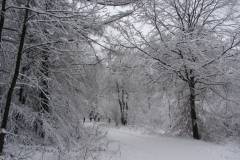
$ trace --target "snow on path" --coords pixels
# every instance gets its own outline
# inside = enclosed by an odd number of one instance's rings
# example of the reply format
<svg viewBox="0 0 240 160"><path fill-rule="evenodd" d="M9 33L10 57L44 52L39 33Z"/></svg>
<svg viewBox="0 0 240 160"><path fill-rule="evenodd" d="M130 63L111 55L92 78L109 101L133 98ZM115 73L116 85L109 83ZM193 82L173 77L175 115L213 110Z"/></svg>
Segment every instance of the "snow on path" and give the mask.
<svg viewBox="0 0 240 160"><path fill-rule="evenodd" d="M111 141L109 145L109 149L112 153L111 156L103 155L102 156L101 160L240 160L240 149L232 148L229 146L223 146L213 143L211 143L184 138L174 138L158 137L148 136L143 134L115 129L110 129L108 133L108 139Z"/></svg>

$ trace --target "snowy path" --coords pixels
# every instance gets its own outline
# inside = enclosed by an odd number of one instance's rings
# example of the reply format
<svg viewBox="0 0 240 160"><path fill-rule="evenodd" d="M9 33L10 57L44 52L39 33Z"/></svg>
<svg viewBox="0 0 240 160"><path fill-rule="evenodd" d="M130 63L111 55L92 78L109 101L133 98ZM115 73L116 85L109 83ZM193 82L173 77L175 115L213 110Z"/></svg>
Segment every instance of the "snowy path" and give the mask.
<svg viewBox="0 0 240 160"><path fill-rule="evenodd" d="M240 149L234 149L229 146L222 146L217 144L204 142L191 139L181 138L154 137L145 135L135 132L131 132L126 130L110 129L108 133L108 139L112 140L109 146L109 150L116 154L109 157L105 155L102 156L101 160L240 160Z"/></svg>

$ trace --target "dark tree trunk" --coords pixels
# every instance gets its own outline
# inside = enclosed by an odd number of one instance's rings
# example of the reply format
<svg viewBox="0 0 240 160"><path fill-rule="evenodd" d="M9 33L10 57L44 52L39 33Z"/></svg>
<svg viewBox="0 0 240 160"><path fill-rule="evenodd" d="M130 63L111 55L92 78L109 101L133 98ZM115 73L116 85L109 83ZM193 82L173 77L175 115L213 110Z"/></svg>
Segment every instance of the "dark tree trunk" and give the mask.
<svg viewBox="0 0 240 160"><path fill-rule="evenodd" d="M19 102L22 102L20 103L25 104L26 98L25 94L24 93L24 86L22 85L20 86L19 95ZM22 69L22 73L23 75L26 69L24 66ZM23 76L21 76L21 81L23 78Z"/></svg>
<svg viewBox="0 0 240 160"><path fill-rule="evenodd" d="M120 93L121 93L122 109L121 112L121 124L125 126L126 125L125 118L125 108L124 95L124 89L122 89Z"/></svg>
<svg viewBox="0 0 240 160"><path fill-rule="evenodd" d="M121 124L125 126L127 125L127 117L128 105L127 101L128 97L128 94L127 93L124 89L123 87L121 94L122 92L122 97L121 95L122 101L121 99L122 103L121 101L122 106L121 109L122 107L121 114Z"/></svg>
<svg viewBox="0 0 240 160"><path fill-rule="evenodd" d="M170 126L169 124L170 129L172 128L171 124L172 126L171 113L171 108L170 101L168 99L169 109L168 107L169 111L168 114L170 122Z"/></svg>
<svg viewBox="0 0 240 160"><path fill-rule="evenodd" d="M2 6L1 13L0 28L0 52L2 52L2 34L4 23L5 18L6 4L6 0L2 0Z"/></svg>
<svg viewBox="0 0 240 160"><path fill-rule="evenodd" d="M2 43L2 34L4 23L5 18L6 4L6 0L2 0L2 2L1 6L2 4L1 13L0 28L0 56L3 52ZM0 87L0 99L1 101L1 97L3 90L2 92L3 89L3 87ZM1 114L3 111L2 107L0 110Z"/></svg>
<svg viewBox="0 0 240 160"><path fill-rule="evenodd" d="M127 120L128 116L128 93L127 92L123 92L126 94L124 94L125 98L124 100L123 98L125 106L124 115L124 125L127 125L127 122L128 118Z"/></svg>
<svg viewBox="0 0 240 160"><path fill-rule="evenodd" d="M125 92L124 89L120 89L118 82L117 85L118 99L120 107L121 120L121 124L125 126L126 124L127 126L127 113L128 107L127 100L128 96ZM126 94L126 97L127 95L126 99L124 99Z"/></svg>
<svg viewBox="0 0 240 160"><path fill-rule="evenodd" d="M1 130L5 130L7 125L9 110L10 110L10 106L12 97L12 94L14 90L19 73L20 66L22 54L22 52L24 44L25 34L26 36L27 24L28 14L29 10L27 8L26 10L23 25L21 37L18 51L16 63L15 69L12 81L10 87L8 91L6 103L4 113L2 122L1 126ZM2 153L4 144L4 141L5 133L2 132L0 135L0 153ZM27 6L28 7L29 7L28 3ZM28 2L29 4L29 1Z"/></svg>
<svg viewBox="0 0 240 160"><path fill-rule="evenodd" d="M25 104L25 99L23 95L24 95L23 90L24 92L23 86L21 86L19 92L19 102L22 102L20 103Z"/></svg>
<svg viewBox="0 0 240 160"><path fill-rule="evenodd" d="M195 107L195 90L194 77L191 77L191 81L189 85L190 89L190 98L189 96L191 111L192 126L193 138L196 139L200 139L199 132L198 133L197 119Z"/></svg>

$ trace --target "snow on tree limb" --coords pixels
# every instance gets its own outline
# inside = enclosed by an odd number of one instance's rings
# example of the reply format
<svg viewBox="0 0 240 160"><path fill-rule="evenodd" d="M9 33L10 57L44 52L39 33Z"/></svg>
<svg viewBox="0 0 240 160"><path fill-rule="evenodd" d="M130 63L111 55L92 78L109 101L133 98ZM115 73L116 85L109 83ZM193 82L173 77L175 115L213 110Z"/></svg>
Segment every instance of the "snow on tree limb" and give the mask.
<svg viewBox="0 0 240 160"><path fill-rule="evenodd" d="M4 128L1 128L0 131L0 135L1 133L5 134L9 134L14 136L17 137L17 135L6 131Z"/></svg>
<svg viewBox="0 0 240 160"><path fill-rule="evenodd" d="M136 10L131 10L124 12L119 12L121 13L112 16L108 19L102 22L102 25L105 25L113 22L125 17L130 15Z"/></svg>
<svg viewBox="0 0 240 160"><path fill-rule="evenodd" d="M123 6L131 4L139 0L96 0L98 1L94 0L86 0L90 2L94 2L101 5L112 6Z"/></svg>

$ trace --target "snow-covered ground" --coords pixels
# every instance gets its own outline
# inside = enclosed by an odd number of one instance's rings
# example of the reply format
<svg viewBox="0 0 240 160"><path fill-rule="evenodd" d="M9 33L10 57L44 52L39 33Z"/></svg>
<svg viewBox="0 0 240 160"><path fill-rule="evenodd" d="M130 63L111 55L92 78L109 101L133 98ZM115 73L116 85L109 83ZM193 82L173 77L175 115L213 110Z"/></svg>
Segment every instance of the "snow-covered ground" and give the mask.
<svg viewBox="0 0 240 160"><path fill-rule="evenodd" d="M86 127L96 127L100 126L99 130L102 130L105 134L105 130L109 131L106 138L101 139L102 143L92 141L91 145L93 145L91 148L90 143L85 149L81 148L70 148L69 150L61 151L55 147L33 146L25 146L19 145L13 146L15 145L6 146L6 150L9 150L10 155L5 155L0 156L0 160L15 160L19 159L32 160L53 160L57 159L62 160L132 160L240 160L240 149L235 146L231 145L220 145L215 143L205 142L188 138L176 138L160 136L155 136L147 134L143 134L144 130L135 130L128 127L121 127L109 126L104 123L96 123L88 122L83 125ZM103 144L100 147L99 144Z"/></svg>
<svg viewBox="0 0 240 160"><path fill-rule="evenodd" d="M179 138L159 137L142 134L138 132L134 132L133 130L124 129L110 128L107 137L110 141L108 148L109 148L108 154L102 154L100 159L103 160L240 160L240 149L229 145L225 146L213 143L206 142L195 140L188 138Z"/></svg>

